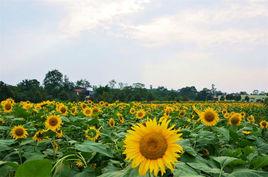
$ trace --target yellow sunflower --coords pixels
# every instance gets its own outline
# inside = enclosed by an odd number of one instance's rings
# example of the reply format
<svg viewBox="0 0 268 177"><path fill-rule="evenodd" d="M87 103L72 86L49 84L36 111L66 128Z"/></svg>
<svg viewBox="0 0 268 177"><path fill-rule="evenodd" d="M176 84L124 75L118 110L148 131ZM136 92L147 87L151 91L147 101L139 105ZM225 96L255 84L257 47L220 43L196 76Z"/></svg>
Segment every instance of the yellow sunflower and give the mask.
<svg viewBox="0 0 268 177"><path fill-rule="evenodd" d="M56 130L60 128L62 123L62 121L60 117L56 115L51 115L47 117L45 124L46 128L51 130L55 132L56 132Z"/></svg>
<svg viewBox="0 0 268 177"><path fill-rule="evenodd" d="M60 104L58 107L58 112L62 114L63 115L67 115L68 111L67 107L63 104Z"/></svg>
<svg viewBox="0 0 268 177"><path fill-rule="evenodd" d="M207 126L215 126L219 120L219 118L218 113L211 108L207 108L205 111L200 114L200 118L203 124Z"/></svg>
<svg viewBox="0 0 268 177"><path fill-rule="evenodd" d="M131 108L129 112L131 113L129 114L133 114L132 115L136 113L134 112L136 112L134 108Z"/></svg>
<svg viewBox="0 0 268 177"><path fill-rule="evenodd" d="M114 127L115 125L115 120L112 118L111 117L108 121L108 124L110 127Z"/></svg>
<svg viewBox="0 0 268 177"><path fill-rule="evenodd" d="M146 114L146 113L142 108L140 111L139 109L136 113L136 117L140 119L144 118Z"/></svg>
<svg viewBox="0 0 268 177"><path fill-rule="evenodd" d="M83 110L83 114L87 117L92 117L93 111L92 109L87 107L88 108L84 108Z"/></svg>
<svg viewBox="0 0 268 177"><path fill-rule="evenodd" d="M95 141L99 138L100 134L100 133L99 129L97 129L93 126L89 127L85 132L85 136L87 140Z"/></svg>
<svg viewBox="0 0 268 177"><path fill-rule="evenodd" d="M247 119L248 122L250 123L254 123L255 121L255 119L253 115L250 115Z"/></svg>
<svg viewBox="0 0 268 177"><path fill-rule="evenodd" d="M228 119L228 124L231 125L237 126L240 125L240 124L242 120L242 115L239 113L233 113L233 115L232 113Z"/></svg>
<svg viewBox="0 0 268 177"><path fill-rule="evenodd" d="M13 106L12 102L8 101L5 101L3 104L4 111L5 113L9 113L12 112Z"/></svg>
<svg viewBox="0 0 268 177"><path fill-rule="evenodd" d="M168 128L169 121L163 120L159 125L156 120L156 119L145 122L144 124L140 123L132 127L132 130L128 130L124 144L125 149L123 154L126 154L126 159L132 161L132 167L135 168L139 166L139 172L141 176L145 175L148 171L153 172L156 177L160 170L162 175L166 172L166 167L173 171L174 169L174 164L183 152L183 147L176 143L181 139L181 134L178 134L178 130L173 129L174 126Z"/></svg>
<svg viewBox="0 0 268 177"><path fill-rule="evenodd" d="M70 112L73 116L77 115L77 108L78 107L74 106L72 108L71 106Z"/></svg>
<svg viewBox="0 0 268 177"><path fill-rule="evenodd" d="M264 120L262 120L259 124L262 129L268 128L268 122Z"/></svg>
<svg viewBox="0 0 268 177"><path fill-rule="evenodd" d="M22 139L27 138L28 134L27 131L28 130L21 125L19 125L14 127L13 127L11 131L11 135L14 139L18 140L16 139Z"/></svg>
<svg viewBox="0 0 268 177"><path fill-rule="evenodd" d="M181 117L185 116L186 112L185 110L181 110L179 113L179 117Z"/></svg>

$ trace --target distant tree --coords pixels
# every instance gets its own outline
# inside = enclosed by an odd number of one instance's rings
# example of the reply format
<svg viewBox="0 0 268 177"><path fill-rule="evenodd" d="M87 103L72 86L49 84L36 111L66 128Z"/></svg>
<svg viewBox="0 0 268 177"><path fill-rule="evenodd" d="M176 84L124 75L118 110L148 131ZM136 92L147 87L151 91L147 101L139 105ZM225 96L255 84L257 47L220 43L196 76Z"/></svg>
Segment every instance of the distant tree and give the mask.
<svg viewBox="0 0 268 177"><path fill-rule="evenodd" d="M204 101L209 100L213 100L213 96L210 90L206 88L202 88L204 89L202 90L199 92L198 92L197 96L197 100Z"/></svg>
<svg viewBox="0 0 268 177"><path fill-rule="evenodd" d="M57 70L51 70L53 71L49 71L46 75L43 82L44 84L44 88L47 94L49 99L52 99L59 98L59 94L63 87L63 74Z"/></svg>
<svg viewBox="0 0 268 177"><path fill-rule="evenodd" d="M190 86L192 87L185 87L180 89L179 94L182 99L182 100L186 101L187 100L195 100L197 96L198 91L197 90L194 86Z"/></svg>
<svg viewBox="0 0 268 177"><path fill-rule="evenodd" d="M91 87L90 82L85 79L83 79L76 81L76 82L75 86L78 87L87 89Z"/></svg>
<svg viewBox="0 0 268 177"><path fill-rule="evenodd" d="M44 91L42 87L41 88L40 83L39 81L35 79L29 80L26 79L17 84L17 95L16 97L17 101L24 101L39 102L43 100L45 95L44 96Z"/></svg>
<svg viewBox="0 0 268 177"><path fill-rule="evenodd" d="M8 85L1 81L0 82L0 101L8 98L14 98L14 94L12 90L12 86L8 86Z"/></svg>

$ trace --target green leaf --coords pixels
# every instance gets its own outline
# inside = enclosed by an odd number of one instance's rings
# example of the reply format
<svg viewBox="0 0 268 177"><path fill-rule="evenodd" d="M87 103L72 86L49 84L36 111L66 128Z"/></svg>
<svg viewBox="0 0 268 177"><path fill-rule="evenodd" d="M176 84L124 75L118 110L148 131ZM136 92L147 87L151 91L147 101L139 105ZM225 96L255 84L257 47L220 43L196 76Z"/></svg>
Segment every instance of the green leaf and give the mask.
<svg viewBox="0 0 268 177"><path fill-rule="evenodd" d="M193 168L197 170L198 170L202 171L206 173L211 173L218 174L222 171L221 170L217 168L213 168L204 163L198 162L188 162L187 164Z"/></svg>
<svg viewBox="0 0 268 177"><path fill-rule="evenodd" d="M177 177L185 176L198 175L198 173L192 168L183 162L178 162L180 163L176 163L175 166L174 173L173 171L174 176L179 176Z"/></svg>
<svg viewBox="0 0 268 177"><path fill-rule="evenodd" d="M103 144L90 141L86 141L81 144L77 144L75 145L75 149L76 149L83 152L97 152L103 155L110 157L112 157L112 155L110 151L108 151L108 148Z"/></svg>
<svg viewBox="0 0 268 177"><path fill-rule="evenodd" d="M215 127L215 129L218 133L223 135L223 136L228 142L230 139L230 137L229 130L223 127Z"/></svg>
<svg viewBox="0 0 268 177"><path fill-rule="evenodd" d="M247 169L240 169L238 170L237 170L228 175L227 177L242 177L240 176L245 177L261 177L268 176L268 173L266 172L258 171Z"/></svg>
<svg viewBox="0 0 268 177"><path fill-rule="evenodd" d="M50 177L50 173L52 166L52 165L49 160L31 160L33 161L28 161L23 164L20 166L18 168L16 172L15 177Z"/></svg>
<svg viewBox="0 0 268 177"><path fill-rule="evenodd" d="M254 159L251 163L254 167L254 169L258 169L263 167L268 166L268 155L260 157L258 157Z"/></svg>
<svg viewBox="0 0 268 177"><path fill-rule="evenodd" d="M221 166L223 168L229 164L230 163L234 161L235 160L237 160L237 158L225 156L222 156L218 157L213 157L211 158L218 162Z"/></svg>

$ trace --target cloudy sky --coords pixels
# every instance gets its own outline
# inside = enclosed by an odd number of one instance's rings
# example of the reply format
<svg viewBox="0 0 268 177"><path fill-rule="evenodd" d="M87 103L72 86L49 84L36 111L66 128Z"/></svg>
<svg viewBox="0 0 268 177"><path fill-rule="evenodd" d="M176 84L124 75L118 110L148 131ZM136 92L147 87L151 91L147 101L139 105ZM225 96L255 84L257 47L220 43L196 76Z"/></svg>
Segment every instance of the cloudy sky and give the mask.
<svg viewBox="0 0 268 177"><path fill-rule="evenodd" d="M57 69L74 81L84 78L97 85L104 84L113 79L117 81L130 83L141 82L149 86L163 86L176 89L181 87L195 85L199 90L205 87L209 88L213 82L219 90L230 92L244 90L250 92L255 89L268 91L268 0L0 0L0 80L10 84L15 84L24 79L31 79L35 78L42 81L46 73L52 69Z"/></svg>

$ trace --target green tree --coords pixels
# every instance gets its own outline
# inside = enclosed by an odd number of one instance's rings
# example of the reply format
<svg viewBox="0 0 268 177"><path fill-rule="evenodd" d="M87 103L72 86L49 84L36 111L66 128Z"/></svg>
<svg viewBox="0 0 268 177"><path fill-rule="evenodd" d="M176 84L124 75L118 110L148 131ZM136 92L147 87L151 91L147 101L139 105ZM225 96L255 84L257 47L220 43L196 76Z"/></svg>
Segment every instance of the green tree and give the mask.
<svg viewBox="0 0 268 177"><path fill-rule="evenodd" d="M39 81L35 79L29 80L26 79L17 84L17 95L16 97L17 101L28 101L26 100L33 102L39 102L43 100L44 98L44 91L42 87L41 88L40 83Z"/></svg>
<svg viewBox="0 0 268 177"><path fill-rule="evenodd" d="M43 82L44 84L44 88L47 94L47 98L50 99L59 99L60 97L60 93L63 87L63 74L57 70L51 70L53 71L49 71L46 75Z"/></svg>

